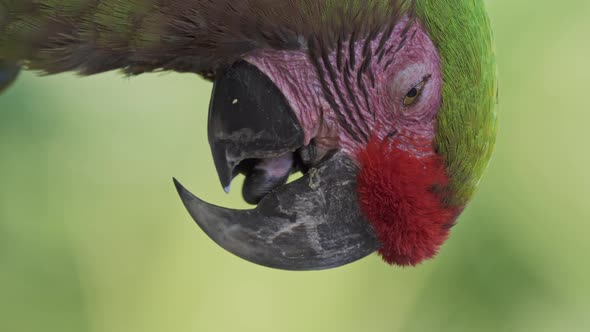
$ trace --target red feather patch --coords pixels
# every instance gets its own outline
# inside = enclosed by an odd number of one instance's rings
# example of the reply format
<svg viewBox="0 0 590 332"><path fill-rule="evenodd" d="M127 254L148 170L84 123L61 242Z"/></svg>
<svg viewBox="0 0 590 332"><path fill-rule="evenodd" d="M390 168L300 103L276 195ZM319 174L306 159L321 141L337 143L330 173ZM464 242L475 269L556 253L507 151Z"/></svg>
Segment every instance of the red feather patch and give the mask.
<svg viewBox="0 0 590 332"><path fill-rule="evenodd" d="M436 255L440 247L448 237L450 229L459 213L458 209L443 206L440 196L435 193L435 188L446 185L448 181L442 158L436 154L421 158L396 146L388 140L373 138L365 148L358 155L361 168L358 177L359 200L366 217L372 224L382 244L379 253L387 263L403 266L415 265Z"/></svg>

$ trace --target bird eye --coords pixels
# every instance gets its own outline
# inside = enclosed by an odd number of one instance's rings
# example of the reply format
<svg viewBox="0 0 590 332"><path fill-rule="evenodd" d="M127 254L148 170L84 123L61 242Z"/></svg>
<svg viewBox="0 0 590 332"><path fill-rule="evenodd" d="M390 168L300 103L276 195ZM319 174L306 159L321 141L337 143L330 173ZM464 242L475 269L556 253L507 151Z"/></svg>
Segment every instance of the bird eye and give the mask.
<svg viewBox="0 0 590 332"><path fill-rule="evenodd" d="M410 89L406 95L403 102L404 106L408 107L409 106L413 105L419 98L423 90L426 81L422 81Z"/></svg>

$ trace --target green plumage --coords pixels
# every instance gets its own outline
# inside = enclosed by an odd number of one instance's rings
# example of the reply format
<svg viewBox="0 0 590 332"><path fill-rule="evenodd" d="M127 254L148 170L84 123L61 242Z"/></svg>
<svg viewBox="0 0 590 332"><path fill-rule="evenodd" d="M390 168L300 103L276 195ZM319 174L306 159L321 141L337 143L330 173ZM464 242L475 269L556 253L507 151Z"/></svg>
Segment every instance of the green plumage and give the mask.
<svg viewBox="0 0 590 332"><path fill-rule="evenodd" d="M439 127L436 139L437 149L447 160L447 171L451 176L451 195L448 195L448 204L462 206L471 198L490 160L495 142L497 123L496 105L497 101L497 75L491 26L482 0L423 0L416 2L418 15L426 26L441 56L444 82L442 89L443 103L438 118Z"/></svg>
<svg viewBox="0 0 590 332"><path fill-rule="evenodd" d="M248 1L212 0L0 0L0 61L19 63L30 69L51 73L74 71L84 74L92 74L119 68L132 74L163 69L194 72L210 75L216 70L233 62L252 50L263 48L288 49L306 48L306 40L314 38L333 48L338 36L348 34L353 30L362 35L385 29L395 18L407 13L417 16L427 28L441 56L444 81L442 106L436 140L437 150L446 157L448 171L452 179L446 198L449 205L463 206L473 194L491 156L496 135L496 71L491 28L482 0L376 0L372 1L304 0L252 0Z"/></svg>

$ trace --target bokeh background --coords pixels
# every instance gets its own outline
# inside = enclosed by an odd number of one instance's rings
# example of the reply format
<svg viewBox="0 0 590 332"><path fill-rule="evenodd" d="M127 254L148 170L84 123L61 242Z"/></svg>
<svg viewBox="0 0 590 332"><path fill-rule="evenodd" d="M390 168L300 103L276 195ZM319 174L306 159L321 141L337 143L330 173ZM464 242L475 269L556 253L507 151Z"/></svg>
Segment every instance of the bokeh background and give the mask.
<svg viewBox="0 0 590 332"><path fill-rule="evenodd" d="M170 178L176 176L198 195L225 206L244 206L237 192L227 197L219 187L208 148L205 130L210 84L192 75L154 74L128 79L112 73L84 79L69 75L41 78L26 72L14 87L0 98L0 331L89 332L144 331L590 331L590 201L589 148L590 98L590 2L586 0L532 1L489 0L488 6L495 28L500 73L500 129L496 153L479 191L437 259L412 269L391 268L373 256L352 265L330 271L297 273L272 270L245 262L218 248L195 226L177 198Z"/></svg>

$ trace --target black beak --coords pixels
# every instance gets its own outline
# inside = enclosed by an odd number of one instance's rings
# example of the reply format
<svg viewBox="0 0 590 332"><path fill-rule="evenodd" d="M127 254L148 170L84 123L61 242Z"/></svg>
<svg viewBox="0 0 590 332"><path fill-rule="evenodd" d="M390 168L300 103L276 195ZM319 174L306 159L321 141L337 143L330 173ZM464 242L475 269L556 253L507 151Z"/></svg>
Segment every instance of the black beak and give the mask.
<svg viewBox="0 0 590 332"><path fill-rule="evenodd" d="M344 152L335 152L321 163L308 170L301 179L285 185L286 178L293 169L293 165L277 163L272 172L255 165L266 164L268 160L288 160L303 146L303 131L285 97L269 78L254 66L245 62L239 62L220 75L215 82L209 116L209 140L218 174L223 187L228 188L234 176L239 172L246 173L244 196L248 202L259 203L253 210L232 210L208 204L192 194L175 180L176 187L185 206L193 218L208 236L226 250L248 261L265 266L288 270L314 270L338 267L365 257L380 247L371 225L365 220L358 206L356 191L356 179L357 167ZM261 186L266 190L253 190Z"/></svg>
<svg viewBox="0 0 590 332"><path fill-rule="evenodd" d="M227 192L233 178L238 171L237 167L242 161L250 159L266 159L278 157L294 151L303 145L303 131L296 117L283 94L265 74L249 63L241 61L225 71L215 82L209 112L208 135L214 161L222 186Z"/></svg>

